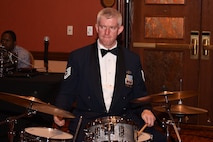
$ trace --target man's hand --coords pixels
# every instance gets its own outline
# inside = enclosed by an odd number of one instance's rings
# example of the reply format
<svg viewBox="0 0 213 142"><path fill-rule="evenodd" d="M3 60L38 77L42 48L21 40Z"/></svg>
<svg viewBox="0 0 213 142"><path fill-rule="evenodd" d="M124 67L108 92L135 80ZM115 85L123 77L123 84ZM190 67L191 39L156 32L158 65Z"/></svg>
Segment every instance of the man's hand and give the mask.
<svg viewBox="0 0 213 142"><path fill-rule="evenodd" d="M151 111L146 109L147 110L145 110L141 113L141 117L147 125L149 127L155 126L154 125L154 123L156 119L154 115Z"/></svg>
<svg viewBox="0 0 213 142"><path fill-rule="evenodd" d="M59 127L60 125L60 127L65 125L65 120L63 118L56 116L54 116L54 121Z"/></svg>

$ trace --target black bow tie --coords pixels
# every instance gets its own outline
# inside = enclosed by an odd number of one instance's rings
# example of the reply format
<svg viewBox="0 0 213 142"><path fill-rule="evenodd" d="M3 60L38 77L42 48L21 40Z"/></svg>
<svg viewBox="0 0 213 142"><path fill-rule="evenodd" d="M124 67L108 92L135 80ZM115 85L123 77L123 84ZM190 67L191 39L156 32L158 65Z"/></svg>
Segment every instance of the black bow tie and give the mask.
<svg viewBox="0 0 213 142"><path fill-rule="evenodd" d="M101 49L101 51L102 57L108 53L111 52L112 54L117 55L117 48L113 48L115 49L109 50Z"/></svg>

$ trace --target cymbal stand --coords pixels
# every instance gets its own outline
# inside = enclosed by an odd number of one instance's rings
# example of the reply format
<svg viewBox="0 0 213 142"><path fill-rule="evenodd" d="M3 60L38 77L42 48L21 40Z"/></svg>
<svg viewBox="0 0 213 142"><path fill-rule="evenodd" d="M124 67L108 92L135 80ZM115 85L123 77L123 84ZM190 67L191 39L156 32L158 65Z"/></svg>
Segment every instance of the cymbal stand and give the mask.
<svg viewBox="0 0 213 142"><path fill-rule="evenodd" d="M0 121L0 125L7 123L8 123L9 127L8 137L9 141L9 142L13 142L13 141L15 134L14 128L16 123L17 123L17 120L23 117L31 116L32 114L36 114L36 111L35 111L28 109L29 110L25 113L17 116L14 116L6 118L7 119L1 122Z"/></svg>
<svg viewBox="0 0 213 142"><path fill-rule="evenodd" d="M182 118L185 116L181 114L177 115L176 115L179 119L178 120L178 124L177 129L180 131L181 130L180 125L182 121ZM179 99L178 103L179 105L183 104L183 103L182 99Z"/></svg>
<svg viewBox="0 0 213 142"><path fill-rule="evenodd" d="M172 125L178 139L178 142L181 142L181 139L176 125L173 117L170 110L171 106L169 103L168 98L168 96L165 96L166 105L165 106L166 112L168 113L170 120L167 120L166 125L167 123L167 138L168 138L170 134L169 133L169 129L168 124Z"/></svg>
<svg viewBox="0 0 213 142"><path fill-rule="evenodd" d="M178 120L178 129L180 132L181 128L180 125L182 121L183 115L178 115L179 119ZM181 77L179 81L180 83L180 91L182 91L183 83L183 79ZM183 103L182 99L179 99L178 104L183 104Z"/></svg>
<svg viewBox="0 0 213 142"><path fill-rule="evenodd" d="M176 115L177 118L178 116L177 128L180 133L181 127L182 126L180 126L182 122L182 117L183 119L184 115L179 114L181 115Z"/></svg>

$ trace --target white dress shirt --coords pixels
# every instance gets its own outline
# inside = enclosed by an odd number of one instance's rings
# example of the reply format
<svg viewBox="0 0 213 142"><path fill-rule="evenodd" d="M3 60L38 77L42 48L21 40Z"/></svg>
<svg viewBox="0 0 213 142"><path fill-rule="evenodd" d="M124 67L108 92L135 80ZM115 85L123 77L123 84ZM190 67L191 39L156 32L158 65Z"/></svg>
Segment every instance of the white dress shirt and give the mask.
<svg viewBox="0 0 213 142"><path fill-rule="evenodd" d="M100 44L98 40L98 52L100 67L101 79L103 94L105 105L108 112L111 104L111 103L113 95L115 81L116 63L117 56L111 53L110 52L106 54L106 55L102 57L100 49L104 49L108 50L107 48L103 47L104 46ZM112 49L117 47L117 43L115 46L110 49Z"/></svg>

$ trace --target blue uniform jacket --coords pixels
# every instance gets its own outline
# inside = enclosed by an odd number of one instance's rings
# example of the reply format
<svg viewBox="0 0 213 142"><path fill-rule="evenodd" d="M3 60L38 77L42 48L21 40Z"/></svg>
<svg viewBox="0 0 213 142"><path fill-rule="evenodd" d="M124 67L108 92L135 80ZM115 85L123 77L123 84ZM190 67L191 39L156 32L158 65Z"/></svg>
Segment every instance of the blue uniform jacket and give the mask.
<svg viewBox="0 0 213 142"><path fill-rule="evenodd" d="M76 50L71 53L68 60L67 67L64 79L61 86L61 90L56 100L56 106L65 110L71 111L72 103L76 103L75 107L72 111L76 118L70 121L70 131L74 134L79 120L79 116L82 116L81 131L79 135L82 134L83 129L87 128L87 123L93 121L94 119L101 118L107 116L119 116L129 118L136 123L139 127L143 125L142 119L140 117L141 112L145 109L150 109L150 105L133 104L130 101L136 98L142 97L147 95L145 84L142 75L142 68L139 56L125 48L118 46L118 51L116 67L116 73L115 86L111 106L108 113L106 110L103 97L100 74L97 43L95 43Z"/></svg>

